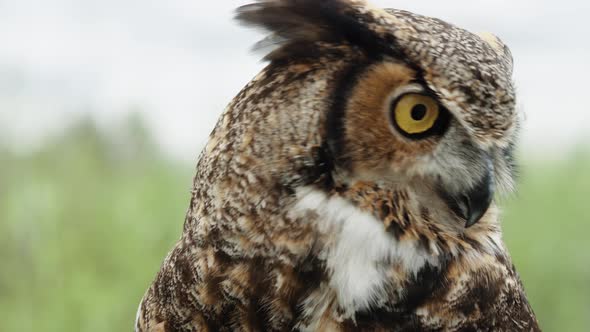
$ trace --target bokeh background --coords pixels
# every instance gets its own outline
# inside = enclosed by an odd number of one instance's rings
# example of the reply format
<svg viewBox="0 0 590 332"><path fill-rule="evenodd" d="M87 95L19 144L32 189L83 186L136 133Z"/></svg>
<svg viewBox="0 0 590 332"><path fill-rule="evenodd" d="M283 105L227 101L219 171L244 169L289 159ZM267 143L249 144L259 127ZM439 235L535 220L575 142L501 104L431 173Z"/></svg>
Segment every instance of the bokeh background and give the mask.
<svg viewBox="0 0 590 332"><path fill-rule="evenodd" d="M261 34L238 26L232 20L233 10L250 0L203 1L199 0L140 1L136 0L0 0L0 317L0 331L131 331L137 305L164 257L181 233L196 158L221 111L234 95L264 66L259 55L248 51ZM503 199L505 238L543 328L547 331L589 331L590 325L590 212L587 201L590 196L590 105L587 100L590 73L589 2L581 0L453 0L380 0L373 3L439 17L474 31L492 31L511 46L515 60L515 79L519 92L519 106L526 115L519 157L522 166L518 194Z"/></svg>

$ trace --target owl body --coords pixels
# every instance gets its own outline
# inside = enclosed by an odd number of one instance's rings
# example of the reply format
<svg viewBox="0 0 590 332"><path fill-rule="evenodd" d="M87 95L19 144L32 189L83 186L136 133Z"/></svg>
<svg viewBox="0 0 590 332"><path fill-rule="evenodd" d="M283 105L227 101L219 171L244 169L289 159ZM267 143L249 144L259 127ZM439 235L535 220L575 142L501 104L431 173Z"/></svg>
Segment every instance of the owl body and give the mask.
<svg viewBox="0 0 590 332"><path fill-rule="evenodd" d="M280 45L266 57L271 63L240 92L222 115L200 157L182 236L171 251L139 307L135 331L440 331L489 330L499 331L538 330L538 326L504 244L493 194L511 188L512 154L518 122L510 76L512 61L507 48L494 36L477 36L443 22L402 11L376 9L361 1L274 0L243 7L237 17L244 22L261 26L272 32L269 40Z"/></svg>

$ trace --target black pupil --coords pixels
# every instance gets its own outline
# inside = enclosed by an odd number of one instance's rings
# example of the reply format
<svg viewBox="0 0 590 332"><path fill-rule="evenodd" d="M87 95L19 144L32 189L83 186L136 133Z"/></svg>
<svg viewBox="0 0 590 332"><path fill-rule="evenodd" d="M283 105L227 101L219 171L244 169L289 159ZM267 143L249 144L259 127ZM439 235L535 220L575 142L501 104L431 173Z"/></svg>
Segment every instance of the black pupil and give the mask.
<svg viewBox="0 0 590 332"><path fill-rule="evenodd" d="M411 116L413 120L418 121L423 120L425 116L427 111L427 107L425 105L421 104L418 104L413 107L411 112Z"/></svg>

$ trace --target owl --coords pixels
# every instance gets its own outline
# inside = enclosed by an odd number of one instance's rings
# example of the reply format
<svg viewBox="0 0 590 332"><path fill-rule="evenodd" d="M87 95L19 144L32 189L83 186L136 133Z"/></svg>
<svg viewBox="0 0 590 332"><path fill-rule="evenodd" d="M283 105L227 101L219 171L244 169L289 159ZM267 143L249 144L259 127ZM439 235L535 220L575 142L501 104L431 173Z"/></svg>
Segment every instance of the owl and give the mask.
<svg viewBox="0 0 590 332"><path fill-rule="evenodd" d="M192 194L182 233L140 303L134 330L140 331L539 331L538 324L502 238L499 209L494 198L513 190L513 154L521 118L515 106L515 90L511 79L513 63L509 49L493 34L474 34L438 19L399 10L376 8L362 0L262 0L238 9L237 19L246 25L264 28L270 35L258 45L266 49L268 65L233 99L219 120L199 158Z"/></svg>

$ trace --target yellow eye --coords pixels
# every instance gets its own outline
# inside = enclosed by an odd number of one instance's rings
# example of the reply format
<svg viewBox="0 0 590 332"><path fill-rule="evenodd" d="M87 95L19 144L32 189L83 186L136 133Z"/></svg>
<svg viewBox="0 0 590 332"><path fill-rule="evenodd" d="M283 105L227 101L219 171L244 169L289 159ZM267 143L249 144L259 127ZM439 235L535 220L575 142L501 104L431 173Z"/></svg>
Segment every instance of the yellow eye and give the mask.
<svg viewBox="0 0 590 332"><path fill-rule="evenodd" d="M406 94L401 97L394 106L395 106L393 117L396 125L403 132L410 135L415 135L424 133L433 128L440 115L440 110L438 102L434 99L428 96L419 94Z"/></svg>

